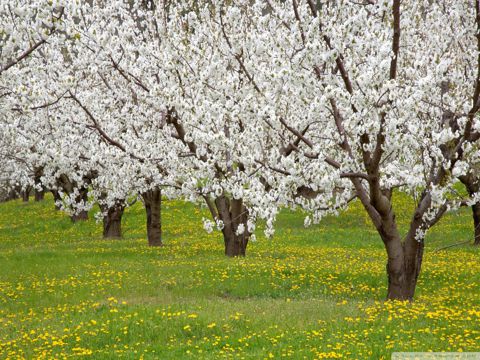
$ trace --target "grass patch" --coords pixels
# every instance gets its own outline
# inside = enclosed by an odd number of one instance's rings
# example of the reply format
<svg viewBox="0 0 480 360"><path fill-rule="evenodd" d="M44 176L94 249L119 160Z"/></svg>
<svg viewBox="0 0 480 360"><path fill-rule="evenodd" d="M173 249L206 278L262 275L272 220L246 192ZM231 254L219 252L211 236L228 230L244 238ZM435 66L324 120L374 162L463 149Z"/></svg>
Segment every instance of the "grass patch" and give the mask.
<svg viewBox="0 0 480 360"><path fill-rule="evenodd" d="M250 243L245 259L225 259L220 233L208 234L202 229L201 216L208 216L205 209L178 201L166 201L163 208L164 248L147 248L144 214L140 203L126 210L123 224L125 240L108 241L101 239L101 225L92 220L73 225L66 215L55 210L51 198L40 203L13 201L0 206L0 358L45 358L88 357L98 359L180 359L212 359L223 358L256 359L285 357L294 359L335 358L389 358L392 351L480 351L480 251L473 246L465 245L438 252L434 249L473 238L471 219L467 209L446 216L427 238L423 268L414 303L382 302L386 293L385 252L381 242L359 205L355 204L341 216L325 218L321 224L305 229L301 212L283 211L279 217L274 240L266 240L259 231L257 243ZM396 200L400 228L406 229L413 204L409 198L399 195Z"/></svg>

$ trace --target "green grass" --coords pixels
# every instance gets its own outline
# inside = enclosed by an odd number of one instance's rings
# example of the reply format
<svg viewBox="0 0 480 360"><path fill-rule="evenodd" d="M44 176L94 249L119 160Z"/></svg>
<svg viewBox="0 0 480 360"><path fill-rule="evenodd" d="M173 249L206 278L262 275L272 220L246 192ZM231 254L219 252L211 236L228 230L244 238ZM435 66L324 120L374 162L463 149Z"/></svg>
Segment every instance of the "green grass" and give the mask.
<svg viewBox="0 0 480 360"><path fill-rule="evenodd" d="M386 293L385 252L378 236L357 204L339 217L324 219L321 224L305 229L301 212L283 211L278 220L274 240L267 240L259 234L257 242L249 244L245 259L228 259L224 257L220 233L206 234L202 227L201 217L208 215L204 209L177 201L165 202L163 208L164 248L146 247L144 217L141 203L129 208L124 217L125 240L109 241L101 240L101 225L92 220L73 225L65 214L55 211L51 198L41 203L13 201L0 205L0 358L56 358L139 359L204 359L229 358L262 359L287 357L296 359L333 358L369 359L389 358L392 351L480 351L480 251L469 244L435 252L437 248L472 238L470 214L466 211L449 215L428 235L423 268L414 303L382 302ZM405 229L412 205L408 198L400 197L396 202L400 227Z"/></svg>

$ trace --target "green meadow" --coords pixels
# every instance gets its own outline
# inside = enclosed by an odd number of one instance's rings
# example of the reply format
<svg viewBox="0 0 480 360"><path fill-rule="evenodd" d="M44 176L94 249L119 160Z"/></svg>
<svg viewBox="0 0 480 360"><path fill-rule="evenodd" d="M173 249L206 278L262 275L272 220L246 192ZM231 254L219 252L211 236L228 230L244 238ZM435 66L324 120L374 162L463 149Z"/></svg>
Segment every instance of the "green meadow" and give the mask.
<svg viewBox="0 0 480 360"><path fill-rule="evenodd" d="M124 240L102 240L101 223L96 222L92 213L88 222L72 224L66 214L55 210L52 198L39 203L15 201L0 204L0 358L17 359L53 359L80 358L103 359L278 359L389 359L393 351L480 351L480 250L468 243L446 248L473 238L469 209L447 215L427 236L423 266L414 303L386 302L386 255L381 241L358 203L337 217L328 217L319 224L304 229L302 212L285 211L278 217L274 239L265 239L260 225L256 242L249 243L246 258L228 259L223 254L223 241L220 233L207 234L202 227L202 216L207 218L207 211L202 207L178 201L163 201L163 234L165 247L151 248L147 247L144 210L140 202L127 209L123 220ZM401 196L395 199L400 225L406 226L412 205L407 197Z"/></svg>

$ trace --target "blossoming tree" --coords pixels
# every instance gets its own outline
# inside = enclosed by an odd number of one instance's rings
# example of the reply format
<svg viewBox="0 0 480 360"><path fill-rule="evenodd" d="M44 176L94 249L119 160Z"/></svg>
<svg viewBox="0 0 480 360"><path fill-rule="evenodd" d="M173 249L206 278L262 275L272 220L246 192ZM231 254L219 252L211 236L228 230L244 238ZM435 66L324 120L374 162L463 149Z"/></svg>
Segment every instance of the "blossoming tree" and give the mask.
<svg viewBox="0 0 480 360"><path fill-rule="evenodd" d="M447 211L472 200L460 198L454 188L459 176L469 173L471 161L478 157L480 76L479 47L480 10L478 1L376 1L331 3L293 0L284 4L268 2L272 14L265 17L257 13L257 24L269 23L252 35L268 55L262 56L244 51L244 64L251 74L251 86L258 89L258 111L269 109L263 119L273 124L271 132L295 150L287 156L293 159L277 161L278 155L265 160L266 166L291 179L308 179L307 185L325 190L316 196L318 203L329 204L330 209L346 203L352 194L358 197L383 241L387 253L388 293L389 299L412 299L422 264L425 234ZM397 225L393 196L397 187L414 195L416 203L407 232L403 235Z"/></svg>
<svg viewBox="0 0 480 360"><path fill-rule="evenodd" d="M110 3L65 7L65 31L67 40L49 56L56 61L51 66L57 68L52 91L59 98L56 116L65 118L64 126L66 130L72 122L83 125L86 132L92 131L116 152L109 164L129 163L130 169L124 173L124 181L131 183L130 190L141 194L146 205L151 204L150 197L158 204L161 187L193 201L205 200L215 223L206 221L206 228L218 227L222 231L225 241L225 253L230 256L244 255L248 241L255 227L255 218L266 217L273 210L256 205L265 201L264 185L255 174L260 167L253 159L262 150L254 145L259 132L248 123L253 120L248 114L232 113L233 105L229 98L230 94L248 87L239 68L229 68L230 59L222 59L222 50L213 41L205 42L201 34L213 29L208 21L202 31L192 32L192 26L202 26L201 22L192 16L185 17L186 8L179 6L171 9L120 1ZM210 36L221 36L222 28L216 27L217 33ZM223 81L226 70L231 81ZM150 209L159 214L159 206ZM112 165L110 173L117 171ZM203 13L205 20L209 13Z"/></svg>

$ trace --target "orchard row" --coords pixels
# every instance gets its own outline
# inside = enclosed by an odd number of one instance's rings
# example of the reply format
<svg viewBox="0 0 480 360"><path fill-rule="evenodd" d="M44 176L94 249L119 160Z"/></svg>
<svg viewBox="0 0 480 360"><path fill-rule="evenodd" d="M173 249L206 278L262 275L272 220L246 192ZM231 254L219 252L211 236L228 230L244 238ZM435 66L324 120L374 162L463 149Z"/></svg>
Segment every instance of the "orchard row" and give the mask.
<svg viewBox="0 0 480 360"><path fill-rule="evenodd" d="M151 0L71 1L64 5L52 0L14 0L0 4L0 180L5 188L53 190L58 205L80 219L95 202L99 204L105 219L105 236L117 236L124 207L139 198L145 203L149 245L161 245L161 195L206 203L212 219L204 219L205 229L222 231L226 256L243 256L259 219L265 220L267 236L273 235L275 216L282 207L301 207L310 213L304 223L318 222L325 214L338 212L354 200L360 201L384 244L388 257L388 299L412 299L421 268L425 234L446 212L472 205L477 244L480 240L479 169L480 109L480 5L478 0L401 0L317 1L309 0L155 1ZM398 190L411 194L416 202L407 234L399 232L391 195Z"/></svg>

